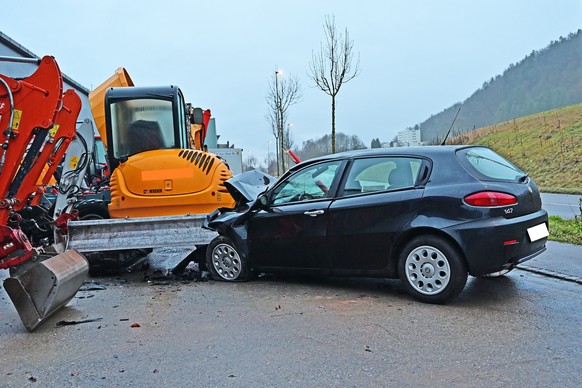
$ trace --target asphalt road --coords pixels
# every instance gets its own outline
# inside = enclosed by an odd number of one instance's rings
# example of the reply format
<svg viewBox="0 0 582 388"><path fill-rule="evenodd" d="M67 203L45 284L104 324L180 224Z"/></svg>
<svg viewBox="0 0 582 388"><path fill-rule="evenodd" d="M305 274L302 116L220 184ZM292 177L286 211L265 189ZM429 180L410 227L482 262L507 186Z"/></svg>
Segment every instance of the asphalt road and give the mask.
<svg viewBox="0 0 582 388"><path fill-rule="evenodd" d="M542 207L547 211L549 215L555 215L560 217L563 219L573 219L576 215L580 216L581 212L580 207L581 205L580 200L582 197L581 195L555 194L549 193L541 193Z"/></svg>
<svg viewBox="0 0 582 388"><path fill-rule="evenodd" d="M188 386L288 386L292 387L351 386L361 387L388 386L547 386L578 387L582 379L582 292L582 247L548 241L548 251L503 277L495 279L470 279L466 288L453 303L443 306L422 304L410 298L397 280L320 278L266 277L247 283L234 284L188 279L145 281L141 272L116 277L90 278L106 289L80 291L71 303L33 333L27 333L4 290L0 288L0 386ZM545 210L565 218L577 208L577 196L542 194ZM57 327L59 321L79 321L87 319L97 321ZM0 271L0 281L7 275L7 271Z"/></svg>
<svg viewBox="0 0 582 388"><path fill-rule="evenodd" d="M92 279L107 289L80 291L70 304L33 333L26 333L11 303L0 289L0 348L2 352L0 386L12 387L33 386L170 386L199 387L282 386L296 387L473 386L546 386L579 387L582 374L582 295L580 284L517 269L504 277L493 279L470 279L466 288L453 303L441 306L420 303L408 297L397 280L365 279L264 277L248 283L231 284L211 281L143 281L141 274ZM57 322L99 318L100 321L57 327Z"/></svg>

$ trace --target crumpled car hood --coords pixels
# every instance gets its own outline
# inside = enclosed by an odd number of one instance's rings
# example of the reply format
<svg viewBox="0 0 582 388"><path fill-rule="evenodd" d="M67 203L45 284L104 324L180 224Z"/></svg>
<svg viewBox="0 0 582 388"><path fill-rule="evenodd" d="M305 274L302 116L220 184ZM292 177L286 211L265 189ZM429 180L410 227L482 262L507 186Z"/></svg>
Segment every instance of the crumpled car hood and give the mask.
<svg viewBox="0 0 582 388"><path fill-rule="evenodd" d="M225 186L237 204L244 204L253 201L263 192L276 182L277 178L258 170L253 170L238 174L224 182Z"/></svg>

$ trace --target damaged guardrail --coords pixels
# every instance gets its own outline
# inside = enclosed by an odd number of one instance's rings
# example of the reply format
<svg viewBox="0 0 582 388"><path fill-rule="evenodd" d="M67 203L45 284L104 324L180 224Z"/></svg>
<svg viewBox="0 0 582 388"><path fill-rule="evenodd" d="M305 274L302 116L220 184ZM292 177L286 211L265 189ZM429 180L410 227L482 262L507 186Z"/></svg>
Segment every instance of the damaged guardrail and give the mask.
<svg viewBox="0 0 582 388"><path fill-rule="evenodd" d="M73 248L80 252L111 251L133 249L171 247L194 248L199 245L209 244L212 239L218 235L216 232L201 227L207 215L183 215L179 216L162 216L138 218L108 219L69 221L68 227L67 249Z"/></svg>

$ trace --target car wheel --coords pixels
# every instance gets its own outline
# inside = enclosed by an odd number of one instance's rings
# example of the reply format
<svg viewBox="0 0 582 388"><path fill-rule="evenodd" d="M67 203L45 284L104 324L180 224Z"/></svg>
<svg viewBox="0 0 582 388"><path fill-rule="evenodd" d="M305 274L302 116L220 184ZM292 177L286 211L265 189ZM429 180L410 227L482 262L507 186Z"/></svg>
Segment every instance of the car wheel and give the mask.
<svg viewBox="0 0 582 388"><path fill-rule="evenodd" d="M226 281L246 281L249 277L248 265L246 261L239 253L237 249L230 239L223 236L219 236L212 240L207 249L206 254L206 265L208 270L214 279Z"/></svg>
<svg viewBox="0 0 582 388"><path fill-rule="evenodd" d="M399 255L398 268L399 276L404 287L410 294L420 301L430 303L443 303L457 296L465 286L468 275L467 267L461 254L448 242L435 236L419 236L408 242Z"/></svg>

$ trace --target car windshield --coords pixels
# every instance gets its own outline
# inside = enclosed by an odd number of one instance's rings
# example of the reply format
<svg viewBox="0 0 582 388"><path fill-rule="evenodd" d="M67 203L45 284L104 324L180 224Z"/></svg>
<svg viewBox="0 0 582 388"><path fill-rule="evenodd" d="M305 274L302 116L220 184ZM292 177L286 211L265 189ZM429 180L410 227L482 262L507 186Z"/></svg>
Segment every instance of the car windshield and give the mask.
<svg viewBox="0 0 582 388"><path fill-rule="evenodd" d="M272 198L272 202L274 205L292 202L314 199L324 198L328 196L329 189L341 164L341 160L332 162L321 163L306 168L297 172L275 188Z"/></svg>
<svg viewBox="0 0 582 388"><path fill-rule="evenodd" d="M516 181L527 175L507 160L495 152L488 148L476 147L464 151L462 154L469 163L470 165L482 178L487 179L511 181Z"/></svg>

